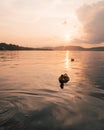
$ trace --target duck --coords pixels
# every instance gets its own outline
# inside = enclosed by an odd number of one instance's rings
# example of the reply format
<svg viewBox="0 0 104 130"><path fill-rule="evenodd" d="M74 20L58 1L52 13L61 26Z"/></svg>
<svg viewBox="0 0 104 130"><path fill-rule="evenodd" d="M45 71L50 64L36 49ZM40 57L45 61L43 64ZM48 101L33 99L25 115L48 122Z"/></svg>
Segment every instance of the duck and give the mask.
<svg viewBox="0 0 104 130"><path fill-rule="evenodd" d="M66 83L70 80L69 76L65 73L66 74L61 74L61 75L58 80L59 80L61 89L65 88L64 87L64 83Z"/></svg>
<svg viewBox="0 0 104 130"><path fill-rule="evenodd" d="M71 58L71 61L74 61L74 58Z"/></svg>

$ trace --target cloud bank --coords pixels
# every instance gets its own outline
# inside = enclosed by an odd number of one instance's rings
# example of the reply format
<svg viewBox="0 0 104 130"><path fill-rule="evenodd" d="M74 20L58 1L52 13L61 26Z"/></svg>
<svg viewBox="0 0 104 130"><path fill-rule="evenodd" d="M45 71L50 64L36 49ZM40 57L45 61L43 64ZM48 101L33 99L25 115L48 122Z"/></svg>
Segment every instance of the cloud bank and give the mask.
<svg viewBox="0 0 104 130"><path fill-rule="evenodd" d="M82 38L76 39L74 41L82 43L90 43L95 44L104 43L104 1L100 1L91 5L84 5L77 10L77 16L79 20L83 27L83 35L80 37Z"/></svg>

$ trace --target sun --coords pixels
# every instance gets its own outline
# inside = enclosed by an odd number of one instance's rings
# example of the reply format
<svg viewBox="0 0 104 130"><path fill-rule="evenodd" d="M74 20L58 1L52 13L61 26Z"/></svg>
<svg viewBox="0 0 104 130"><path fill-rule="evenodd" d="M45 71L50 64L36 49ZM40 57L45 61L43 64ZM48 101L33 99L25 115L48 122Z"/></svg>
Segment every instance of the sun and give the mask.
<svg viewBox="0 0 104 130"><path fill-rule="evenodd" d="M65 34L64 38L65 38L66 41L69 41L71 38L70 34Z"/></svg>

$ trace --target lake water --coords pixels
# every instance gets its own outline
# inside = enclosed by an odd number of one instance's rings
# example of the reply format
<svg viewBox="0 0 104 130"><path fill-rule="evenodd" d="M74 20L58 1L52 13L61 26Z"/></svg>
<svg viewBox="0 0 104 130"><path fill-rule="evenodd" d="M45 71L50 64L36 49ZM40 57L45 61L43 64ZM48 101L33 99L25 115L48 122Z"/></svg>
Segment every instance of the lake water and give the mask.
<svg viewBox="0 0 104 130"><path fill-rule="evenodd" d="M1 51L0 54L0 130L104 130L104 52L78 51L18 51ZM70 81L64 85L64 89L61 89L58 79L62 73L66 73L70 76ZM69 60L73 57L76 61L72 62Z"/></svg>

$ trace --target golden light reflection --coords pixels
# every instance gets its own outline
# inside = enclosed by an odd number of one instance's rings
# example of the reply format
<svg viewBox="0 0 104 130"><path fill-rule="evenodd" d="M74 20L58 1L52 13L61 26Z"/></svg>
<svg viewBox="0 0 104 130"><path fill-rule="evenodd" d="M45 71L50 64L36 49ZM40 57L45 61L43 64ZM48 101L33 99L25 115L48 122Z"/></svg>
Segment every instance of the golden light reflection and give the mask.
<svg viewBox="0 0 104 130"><path fill-rule="evenodd" d="M68 69L69 69L70 66L69 61L69 51L66 51L65 64L65 68Z"/></svg>

